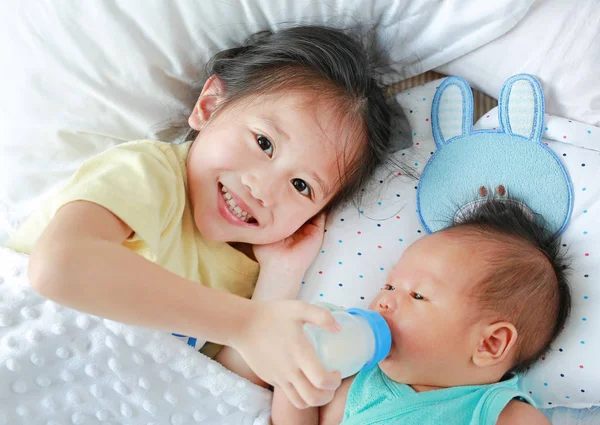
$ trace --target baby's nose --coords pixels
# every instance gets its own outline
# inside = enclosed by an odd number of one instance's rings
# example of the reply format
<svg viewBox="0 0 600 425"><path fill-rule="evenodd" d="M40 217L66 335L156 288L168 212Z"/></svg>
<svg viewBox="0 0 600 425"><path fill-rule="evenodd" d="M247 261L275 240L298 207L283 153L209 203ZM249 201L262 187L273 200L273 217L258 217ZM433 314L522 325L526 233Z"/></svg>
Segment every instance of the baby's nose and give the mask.
<svg viewBox="0 0 600 425"><path fill-rule="evenodd" d="M382 311L393 311L395 310L397 305L394 297L387 296L383 296L378 302L378 309Z"/></svg>

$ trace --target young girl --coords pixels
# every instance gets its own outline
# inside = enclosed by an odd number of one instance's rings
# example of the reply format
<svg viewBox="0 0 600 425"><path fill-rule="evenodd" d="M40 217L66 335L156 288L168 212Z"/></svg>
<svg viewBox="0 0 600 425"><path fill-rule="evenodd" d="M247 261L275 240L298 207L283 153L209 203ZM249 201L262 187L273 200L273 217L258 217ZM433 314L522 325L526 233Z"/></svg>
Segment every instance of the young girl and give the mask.
<svg viewBox="0 0 600 425"><path fill-rule="evenodd" d="M325 372L301 330L306 321L334 331L336 323L326 310L296 301L248 301L258 280L277 281L282 288L297 285L323 240L324 212L355 194L385 157L391 143L390 114L369 59L361 44L341 31L319 27L299 27L273 32L260 32L243 45L216 54L208 65L209 76L188 120L195 133L193 141L178 145L145 140L120 145L86 161L65 186L22 226L7 246L30 255L29 278L35 291L71 308L130 324L166 330L233 347L261 379L282 389L297 406L318 405L328 402L341 381L338 374Z"/></svg>

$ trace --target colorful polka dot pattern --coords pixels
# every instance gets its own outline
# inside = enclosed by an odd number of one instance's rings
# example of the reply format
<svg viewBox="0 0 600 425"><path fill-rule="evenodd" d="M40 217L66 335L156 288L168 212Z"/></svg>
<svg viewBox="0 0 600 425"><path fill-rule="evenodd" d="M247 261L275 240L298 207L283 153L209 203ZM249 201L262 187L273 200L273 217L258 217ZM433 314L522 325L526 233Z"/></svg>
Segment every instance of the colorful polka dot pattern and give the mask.
<svg viewBox="0 0 600 425"><path fill-rule="evenodd" d="M372 186L365 190L364 208L358 211L351 205L346 206L337 215L329 217L323 249L305 276L300 298L311 301L320 300L347 307L367 307L383 285L389 271L405 249L413 242L425 234L416 212L416 181L406 176L405 170L397 170L391 174L389 169L381 170L372 181ZM414 147L397 153L397 160L417 173L421 172L435 148L432 141L430 119L431 103L435 89L441 80L399 94L398 99L403 105L412 124Z"/></svg>
<svg viewBox="0 0 600 425"><path fill-rule="evenodd" d="M600 403L600 329L600 262L595 259L600 253L600 202L600 128L590 126L547 115L544 136L545 142L557 153L569 171L575 187L574 209L570 224L563 236L564 247L573 257L571 278L573 309L565 330L553 345L551 351L541 359L524 378L523 387L541 407L555 407L559 406L582 407ZM403 170L391 173L387 168L376 175L371 187L367 189L363 209L358 211L350 204L328 219L326 235L321 253L306 274L299 298L308 301L324 301L347 307L367 307L384 284L388 272L409 245L425 234L416 213L416 182L406 177ZM438 81L436 81L398 95L397 99L405 109L412 125L414 146L397 154L396 159L420 173L435 148L431 134L430 119L431 103ZM481 118L475 128L498 128L497 111L493 110Z"/></svg>

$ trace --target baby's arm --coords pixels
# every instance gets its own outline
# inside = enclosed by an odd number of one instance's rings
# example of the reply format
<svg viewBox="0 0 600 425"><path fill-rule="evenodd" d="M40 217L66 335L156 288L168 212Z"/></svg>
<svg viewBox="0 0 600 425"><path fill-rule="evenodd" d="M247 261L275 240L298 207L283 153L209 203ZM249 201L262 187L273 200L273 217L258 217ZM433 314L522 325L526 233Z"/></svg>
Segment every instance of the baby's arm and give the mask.
<svg viewBox="0 0 600 425"><path fill-rule="evenodd" d="M524 402L516 400L512 400L501 412L496 425L551 425L550 421L538 410L534 407Z"/></svg>
<svg viewBox="0 0 600 425"><path fill-rule="evenodd" d="M321 407L313 407L305 409L298 409L293 406L282 391L276 388L274 393L272 407L272 416L271 421L272 425L339 425L342 421L348 392L355 377L350 377L343 380L341 385L336 391L334 397L331 402Z"/></svg>
<svg viewBox="0 0 600 425"><path fill-rule="evenodd" d="M271 425L320 425L319 419L320 407L311 407L304 409L298 409L291 403L286 395L279 388L275 388L274 391L271 409Z"/></svg>

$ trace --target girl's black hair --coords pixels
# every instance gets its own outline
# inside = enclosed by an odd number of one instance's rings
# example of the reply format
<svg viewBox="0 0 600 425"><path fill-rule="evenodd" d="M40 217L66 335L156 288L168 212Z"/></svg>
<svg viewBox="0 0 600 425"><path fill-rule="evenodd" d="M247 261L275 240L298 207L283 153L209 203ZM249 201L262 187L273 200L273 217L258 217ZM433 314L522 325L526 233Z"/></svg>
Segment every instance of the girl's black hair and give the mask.
<svg viewBox="0 0 600 425"><path fill-rule="evenodd" d="M332 210L348 199L360 202L361 189L365 186L377 167L388 159L390 153L412 143L407 119L395 100L387 101L382 88L380 70L387 67L382 53L375 43L376 37L362 29L344 30L319 26L296 26L275 31L262 31L251 36L240 46L221 51L212 57L205 68L207 76L216 75L225 86L224 102L219 107L225 107L250 95L259 95L275 91L302 90L312 90L318 95L317 100L329 99L340 119L354 127L346 137L343 158L338 160L339 178L339 189L325 209ZM362 149L346 149L349 144L363 141ZM187 136L188 140L196 137L198 132L190 131ZM393 129L401 127L405 130L401 134Z"/></svg>

